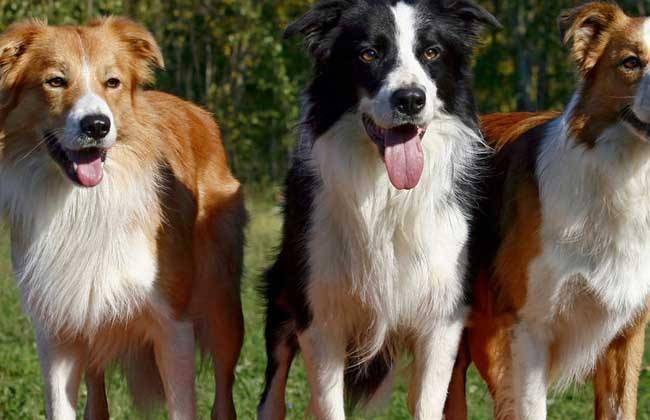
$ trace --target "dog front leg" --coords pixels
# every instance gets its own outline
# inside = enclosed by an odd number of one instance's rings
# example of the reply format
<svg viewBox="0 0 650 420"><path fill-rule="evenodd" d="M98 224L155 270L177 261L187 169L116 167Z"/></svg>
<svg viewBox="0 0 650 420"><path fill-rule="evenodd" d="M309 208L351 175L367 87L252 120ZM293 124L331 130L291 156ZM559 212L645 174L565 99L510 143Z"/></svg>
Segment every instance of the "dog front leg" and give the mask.
<svg viewBox="0 0 650 420"><path fill-rule="evenodd" d="M51 336L40 328L36 326L36 333L37 347L39 355L45 388L46 415L49 420L74 420L76 416L76 408L79 388L85 365L85 351L82 345L76 342L61 342Z"/></svg>
<svg viewBox="0 0 650 420"><path fill-rule="evenodd" d="M427 333L416 340L414 351L413 369L408 398L409 408L415 420L433 420L442 419L449 386L463 328L465 316L464 310L452 318L434 322L433 326Z"/></svg>
<svg viewBox="0 0 650 420"><path fill-rule="evenodd" d="M546 403L548 383L548 352L549 344L542 334L536 334L525 321L521 321L515 328L512 340L513 374L513 389L515 397L515 407L517 411L517 418L521 420L544 420L547 416L547 408Z"/></svg>
<svg viewBox="0 0 650 420"><path fill-rule="evenodd" d="M637 398L639 379L639 375L643 365L643 356L645 345L645 335L647 323L650 319L650 307L636 322L621 333L609 346L606 352L598 362L594 376L595 406L595 419L600 420L616 419L625 420L634 420L637 416Z"/></svg>
<svg viewBox="0 0 650 420"><path fill-rule="evenodd" d="M87 401L84 417L84 420L110 420L106 391L104 370L91 371L86 370Z"/></svg>
<svg viewBox="0 0 650 420"><path fill-rule="evenodd" d="M314 323L308 329L299 335L298 339L305 362L311 393L310 412L317 420L345 420L344 399L344 376L346 349L346 342L340 331L334 331L332 326L324 327Z"/></svg>
<svg viewBox="0 0 650 420"><path fill-rule="evenodd" d="M192 322L171 321L163 325L164 330L154 342L154 348L156 361L163 383L170 420L191 420L195 418L195 342Z"/></svg>

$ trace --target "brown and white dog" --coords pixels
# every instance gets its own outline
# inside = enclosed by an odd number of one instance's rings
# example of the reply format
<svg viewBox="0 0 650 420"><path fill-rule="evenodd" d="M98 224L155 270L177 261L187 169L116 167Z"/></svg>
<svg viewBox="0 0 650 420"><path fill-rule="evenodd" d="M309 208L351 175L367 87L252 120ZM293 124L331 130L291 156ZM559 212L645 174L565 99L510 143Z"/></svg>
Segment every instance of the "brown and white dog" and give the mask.
<svg viewBox="0 0 650 420"><path fill-rule="evenodd" d="M630 18L612 3L590 3L563 14L560 21L564 42L570 45L582 79L564 114L497 114L483 118L484 133L497 152L486 189L489 199L477 224L473 255L480 260L466 350L488 384L495 403L495 419L545 419L547 414L546 399L550 386L561 387L594 374L597 419L635 419L638 377L642 359L650 280L650 18ZM464 379L468 358L461 352L447 408L448 418L465 418Z"/></svg>
<svg viewBox="0 0 650 420"><path fill-rule="evenodd" d="M176 97L140 88L152 81L153 69L164 65L157 42L144 28L124 18L107 18L83 27L54 27L35 21L16 24L0 36L0 202L10 224L13 264L25 309L34 322L44 378L48 419L75 419L78 388L85 371L88 388L87 419L109 418L104 385L104 370L110 362L123 362L137 402L146 403L157 391L164 394L171 419L195 418L194 383L195 341L215 358L216 397L213 418L230 419L235 417L232 395L235 365L241 348L243 327L239 290L245 219L241 186L230 173L217 125L208 113Z"/></svg>

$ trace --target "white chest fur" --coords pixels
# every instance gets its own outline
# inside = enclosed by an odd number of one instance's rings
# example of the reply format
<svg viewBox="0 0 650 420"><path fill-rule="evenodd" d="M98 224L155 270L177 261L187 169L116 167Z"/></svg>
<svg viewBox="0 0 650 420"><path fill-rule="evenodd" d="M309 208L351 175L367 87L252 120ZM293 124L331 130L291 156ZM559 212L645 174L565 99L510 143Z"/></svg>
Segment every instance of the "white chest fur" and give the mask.
<svg viewBox="0 0 650 420"><path fill-rule="evenodd" d="M374 145L363 138L363 128L349 115L316 141L311 154L313 169L320 177L323 185L315 192L309 244L310 277L308 295L315 319L325 322L334 322L344 330L355 331L370 329L378 347L386 334L400 327L417 329L429 327L432 317L449 316L458 309L462 297L465 260L464 249L468 234L467 218L460 205L450 198L453 193L454 162L472 162L468 145L477 138L471 131L455 120L437 125L438 129L430 128L423 140L426 161L424 174L417 188L408 192L395 190L389 182L385 168Z"/></svg>
<svg viewBox="0 0 650 420"><path fill-rule="evenodd" d="M547 138L540 157L538 173L542 206L542 255L531 264L527 302L521 314L528 319L544 320L540 326L558 348L554 369L562 384L581 377L590 371L605 347L644 307L650 292L650 146L635 139L625 140L629 136L617 127L610 129L592 150L577 145L566 136L564 123L560 121Z"/></svg>
<svg viewBox="0 0 650 420"><path fill-rule="evenodd" d="M107 162L104 182L94 189L83 189L72 186L45 157L24 163L19 167L0 167L0 187L3 209L8 216L12 231L12 252L14 268L26 311L45 329L58 332L91 334L103 326L128 320L155 296L154 283L157 272L156 253L152 234L159 218L153 167L136 171L121 167L115 162Z"/></svg>

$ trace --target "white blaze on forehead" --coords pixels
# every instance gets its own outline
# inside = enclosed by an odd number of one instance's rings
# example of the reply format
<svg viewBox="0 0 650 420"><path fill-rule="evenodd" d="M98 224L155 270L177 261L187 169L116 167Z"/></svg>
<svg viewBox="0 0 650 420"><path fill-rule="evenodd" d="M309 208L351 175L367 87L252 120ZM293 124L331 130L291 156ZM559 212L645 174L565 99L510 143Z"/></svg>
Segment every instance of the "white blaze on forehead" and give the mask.
<svg viewBox="0 0 650 420"><path fill-rule="evenodd" d="M642 26L642 36L645 48L649 51L650 51L650 18L645 18L644 22Z"/></svg>
<svg viewBox="0 0 650 420"><path fill-rule="evenodd" d="M418 21L415 8L412 6L401 2L392 8L395 21L396 43L398 55L397 59L399 64L390 76L397 78L399 83L405 86L414 85L425 87L427 83L431 83L431 79L414 53L417 46L417 41Z"/></svg>
<svg viewBox="0 0 650 420"><path fill-rule="evenodd" d="M108 105L103 98L102 98L95 93L92 88L92 73L86 57L84 57L82 67L81 76L84 88L84 95L79 100L73 109L73 113L86 112L86 115L95 114L105 114L112 118L112 114Z"/></svg>
<svg viewBox="0 0 650 420"><path fill-rule="evenodd" d="M416 37L416 28L415 11L412 6L402 3L398 3L392 10L395 20L396 42L398 54L399 66L406 66L416 64L419 68L419 64L415 57L414 52Z"/></svg>
<svg viewBox="0 0 650 420"><path fill-rule="evenodd" d="M86 58L84 56L82 67L82 79L84 83L85 89L86 92L90 92L92 91L91 82L91 71Z"/></svg>
<svg viewBox="0 0 650 420"><path fill-rule="evenodd" d="M647 71L639 83L633 103L632 109L637 118L638 118L645 123L650 123L650 72ZM640 35L646 51L650 51L650 18L646 18L643 23L640 29L641 33Z"/></svg>
<svg viewBox="0 0 650 420"><path fill-rule="evenodd" d="M421 23L416 8L404 2L400 2L390 9L394 20L395 33L394 44L397 52L395 65L388 74L384 83L376 96L362 98L360 105L361 112L370 116L376 124L384 128L393 127L401 122L395 120L396 116L391 101L393 94L401 89L418 87L424 91L426 96L425 106L418 118L418 125L427 126L433 119L437 111L441 108L441 104L437 97L437 87L420 60L416 55L418 29Z"/></svg>
<svg viewBox="0 0 650 420"><path fill-rule="evenodd" d="M109 106L105 100L94 92L92 88L92 71L83 48L83 43L80 38L83 55L81 71L82 96L77 101L71 109L66 119L66 123L64 137L61 142L66 149L75 150L83 148L83 144L79 142L81 135L81 122L84 117L92 115L103 115L109 118L111 126L109 133L104 140L105 147L110 147L115 143L117 134L116 133L113 114Z"/></svg>

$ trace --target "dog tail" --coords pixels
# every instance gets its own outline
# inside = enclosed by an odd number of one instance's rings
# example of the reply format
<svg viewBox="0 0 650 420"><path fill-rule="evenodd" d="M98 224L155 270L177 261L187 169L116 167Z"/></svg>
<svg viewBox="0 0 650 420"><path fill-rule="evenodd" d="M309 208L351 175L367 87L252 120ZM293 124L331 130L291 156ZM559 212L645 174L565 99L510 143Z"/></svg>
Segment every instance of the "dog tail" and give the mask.
<svg viewBox="0 0 650 420"><path fill-rule="evenodd" d="M367 362L355 363L354 359L349 361L345 376L345 383L348 402L352 407L372 407L381 403L384 398L390 396L390 390L391 386L390 382L391 374L395 366L394 355L388 349L384 349Z"/></svg>
<svg viewBox="0 0 650 420"><path fill-rule="evenodd" d="M164 402L164 390L162 381L155 360L154 352L152 346L148 346L140 350L134 351L123 357L121 361L135 408L142 413L148 413L161 406Z"/></svg>
<svg viewBox="0 0 650 420"><path fill-rule="evenodd" d="M548 122L558 117L560 113L552 111L535 113L531 112L497 113L481 116L481 128L488 144L498 151L531 130Z"/></svg>

